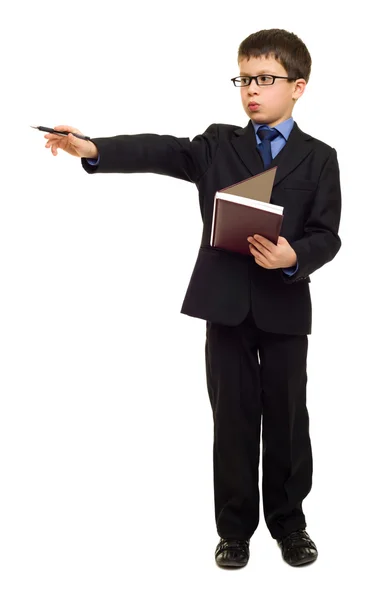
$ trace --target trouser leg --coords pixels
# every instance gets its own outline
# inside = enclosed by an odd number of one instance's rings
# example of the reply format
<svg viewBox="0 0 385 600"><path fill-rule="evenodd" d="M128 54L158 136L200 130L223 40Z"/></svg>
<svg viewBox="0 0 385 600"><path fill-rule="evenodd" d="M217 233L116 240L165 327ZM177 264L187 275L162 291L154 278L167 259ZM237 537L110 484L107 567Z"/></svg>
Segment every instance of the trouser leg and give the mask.
<svg viewBox="0 0 385 600"><path fill-rule="evenodd" d="M262 398L262 486L264 516L271 535L275 538L280 538L297 529L307 527L302 507L302 501L310 491L312 483L312 455L309 431L309 419L306 404L306 385L307 381L306 364L308 341L306 336L298 336L280 335L261 332L260 339L260 359Z"/></svg>
<svg viewBox="0 0 385 600"><path fill-rule="evenodd" d="M261 410L259 366L257 350L257 337L258 331L249 315L241 325L232 327L207 322L206 353L206 367L208 391L213 413L214 428L213 458L215 514L217 530L220 537L245 539L251 537L258 525L259 517L258 465L259 457Z"/></svg>

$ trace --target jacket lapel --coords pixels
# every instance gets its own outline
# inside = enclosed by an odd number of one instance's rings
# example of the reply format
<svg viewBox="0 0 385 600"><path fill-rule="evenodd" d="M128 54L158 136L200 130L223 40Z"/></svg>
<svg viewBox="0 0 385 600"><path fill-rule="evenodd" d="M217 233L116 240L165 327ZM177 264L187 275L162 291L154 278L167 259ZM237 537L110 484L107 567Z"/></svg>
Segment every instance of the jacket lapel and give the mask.
<svg viewBox="0 0 385 600"><path fill-rule="evenodd" d="M234 132L235 136L231 143L242 161L248 169L253 177L263 171L264 167L262 159L256 147L256 139L254 127L251 119L245 128L236 130Z"/></svg>
<svg viewBox="0 0 385 600"><path fill-rule="evenodd" d="M270 168L277 166L277 170L274 185L275 186L281 182L286 177L304 160L313 149L313 145L309 142L313 139L310 135L306 134L300 130L296 122L295 122L292 130L285 145L273 160Z"/></svg>
<svg viewBox="0 0 385 600"><path fill-rule="evenodd" d="M278 184L291 172L296 168L313 149L309 141L313 139L311 136L301 131L295 121L294 126L284 147L273 160L270 169L277 165L276 178L275 176L274 187ZM256 140L254 127L251 119L244 129L235 130L235 137L232 143L234 148L241 159L250 172L252 176L256 175L265 170L262 159L256 147Z"/></svg>

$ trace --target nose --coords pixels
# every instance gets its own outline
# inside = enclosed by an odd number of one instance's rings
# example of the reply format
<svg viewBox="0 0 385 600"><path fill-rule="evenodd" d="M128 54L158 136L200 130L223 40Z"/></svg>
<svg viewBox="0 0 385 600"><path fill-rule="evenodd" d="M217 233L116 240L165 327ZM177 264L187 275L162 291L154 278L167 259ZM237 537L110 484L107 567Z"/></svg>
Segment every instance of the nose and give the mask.
<svg viewBox="0 0 385 600"><path fill-rule="evenodd" d="M251 96L252 95L256 93L260 93L259 87L254 79L253 79L250 84L248 88L248 92Z"/></svg>

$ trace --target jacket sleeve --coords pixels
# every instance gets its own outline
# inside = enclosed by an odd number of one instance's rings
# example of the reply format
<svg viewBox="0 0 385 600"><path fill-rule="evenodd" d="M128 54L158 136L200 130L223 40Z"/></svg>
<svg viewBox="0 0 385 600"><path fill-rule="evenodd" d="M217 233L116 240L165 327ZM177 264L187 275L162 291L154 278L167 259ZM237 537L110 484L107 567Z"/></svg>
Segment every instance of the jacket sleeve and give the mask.
<svg viewBox="0 0 385 600"><path fill-rule="evenodd" d="M291 277L282 273L284 279L288 284L305 279L315 271L334 258L341 246L341 241L338 234L341 212L341 194L339 168L336 150L333 148L322 169L318 183L316 194L311 210L306 220L304 228L304 236L300 239L290 243L297 255L298 270Z"/></svg>
<svg viewBox="0 0 385 600"><path fill-rule="evenodd" d="M192 141L188 138L180 138L168 135L147 134L127 135L122 135L106 138L96 138L91 140L98 147L100 162L96 167L90 164L83 157L80 162L87 173L151 173L170 176L192 182L197 183L210 166L214 158L218 144L218 126L214 123L202 134L194 137Z"/></svg>

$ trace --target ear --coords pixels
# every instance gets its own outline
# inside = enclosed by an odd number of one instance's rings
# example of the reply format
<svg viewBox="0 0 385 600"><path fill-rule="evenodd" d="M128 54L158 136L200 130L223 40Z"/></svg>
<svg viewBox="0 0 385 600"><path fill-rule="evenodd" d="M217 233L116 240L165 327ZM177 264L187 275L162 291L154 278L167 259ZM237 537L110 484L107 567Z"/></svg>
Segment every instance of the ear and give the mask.
<svg viewBox="0 0 385 600"><path fill-rule="evenodd" d="M307 85L306 80L301 78L296 80L293 85L292 99L296 100L300 97L301 97L305 90L306 86Z"/></svg>

